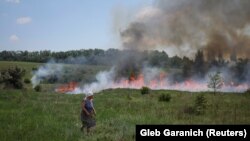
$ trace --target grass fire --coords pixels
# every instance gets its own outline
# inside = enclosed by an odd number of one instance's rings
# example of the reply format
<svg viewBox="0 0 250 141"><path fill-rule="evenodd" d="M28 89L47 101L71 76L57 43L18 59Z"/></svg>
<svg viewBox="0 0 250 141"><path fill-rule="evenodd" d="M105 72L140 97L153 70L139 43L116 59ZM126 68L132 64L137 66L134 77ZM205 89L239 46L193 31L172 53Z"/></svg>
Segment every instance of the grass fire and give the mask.
<svg viewBox="0 0 250 141"><path fill-rule="evenodd" d="M155 124L230 124L234 125L250 123L250 17L250 0L166 0L124 1L120 3L113 1L62 1L58 2L45 0L46 1L29 2L18 0L1 0L0 5L0 105L0 131L1 141L31 140L90 141L96 140L107 141L130 141L136 138L135 125Z"/></svg>

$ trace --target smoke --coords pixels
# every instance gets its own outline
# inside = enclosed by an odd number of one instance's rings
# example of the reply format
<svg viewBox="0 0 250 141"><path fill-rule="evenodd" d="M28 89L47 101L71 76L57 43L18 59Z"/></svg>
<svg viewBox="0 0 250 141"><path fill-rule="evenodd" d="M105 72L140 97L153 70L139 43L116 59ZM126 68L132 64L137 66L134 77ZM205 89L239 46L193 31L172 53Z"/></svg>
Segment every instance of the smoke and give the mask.
<svg viewBox="0 0 250 141"><path fill-rule="evenodd" d="M31 79L31 80L33 87L33 88L38 85L43 81L47 81L52 83L56 82L61 81L61 82L67 79L70 81L70 77L71 77L73 73L77 73L82 71L80 67L78 66L71 67L66 65L67 64L86 64L87 62L86 58L82 56L78 57L69 57L66 59L57 59L59 60L52 59L45 64L46 65L41 65L38 69L33 71L33 75ZM70 72L72 73L69 73Z"/></svg>
<svg viewBox="0 0 250 141"><path fill-rule="evenodd" d="M208 57L207 60L216 58L221 55L228 58L229 58L235 51L238 57L247 57L250 52L249 44L250 44L249 30L250 16L250 1L244 0L210 0L206 1L194 0L155 0L154 5L142 8L134 17L135 17L134 21L129 24L126 29L120 32L120 35L123 43L123 47L127 49L145 50L149 49L153 50L156 49L162 49L170 52L174 55L193 57L195 52L200 49L203 49Z"/></svg>
<svg viewBox="0 0 250 141"><path fill-rule="evenodd" d="M99 72L96 76L96 81L92 83L88 84L85 84L82 89L81 87L79 90L81 91L71 92L74 93L84 93L90 90L91 91L93 91L95 93L99 92L104 89L107 89L112 87L114 80L113 82L114 78L114 68L110 69L112 70L107 71L103 71Z"/></svg>
<svg viewBox="0 0 250 141"><path fill-rule="evenodd" d="M46 64L38 68L38 70L34 72L34 74L32 78L31 79L31 83L32 81L33 88L38 85L39 85L41 81L45 80L48 76L52 76L52 75L56 77L60 77L62 73L62 67L64 67L60 64L56 64L54 60L49 61L47 64Z"/></svg>
<svg viewBox="0 0 250 141"><path fill-rule="evenodd" d="M163 70L158 68L147 66L143 66L140 74L136 76L131 76L134 78L129 79L125 77L120 77L119 79L115 79L116 72L114 67L108 71L104 71L100 72L96 75L96 81L92 83L86 84L81 87L76 88L76 89L68 94L77 94L84 93L90 90L97 93L105 89L116 88L123 88L140 89L145 86L154 89L164 89L171 90L188 91L192 92L205 91L213 90L207 87L208 82L210 81L209 74L214 74L218 71L221 72L221 77L223 81L223 85L222 88L216 91L229 92L244 92L249 87L248 83L241 83L237 84L233 82L234 78L230 77L231 71L227 68L220 68L222 69L215 68L211 68L207 74L206 74L205 78L201 79L197 77L192 77L188 80L177 82L173 79L174 75L170 73L167 73Z"/></svg>
<svg viewBox="0 0 250 141"><path fill-rule="evenodd" d="M143 68L142 73L143 76L146 76L144 81L140 84L135 85L132 81L129 85L128 79L127 77L123 77L121 76L118 78L115 77L117 74L116 70L118 70L114 67L111 68L111 69L107 71L103 71L99 72L96 76L96 81L92 82L93 83L88 83L75 89L74 91L68 93L73 94L75 94L84 93L88 91L92 91L95 93L99 92L105 89L114 88L138 88L144 85L144 83L149 85L151 80L157 78L160 73L160 71L158 68L154 68L148 67ZM136 79L138 78L133 78ZM140 79L139 81L141 81ZM126 84L127 82L127 86Z"/></svg>
<svg viewBox="0 0 250 141"><path fill-rule="evenodd" d="M134 20L129 19L129 23L122 23L128 21L118 17L122 17L118 13L115 13L114 26L114 32L119 32L123 50L120 54L113 58L109 58L104 61L115 61L114 66L108 71L102 71L96 74L95 80L90 83L85 83L70 93L83 93L90 90L96 93L104 89L113 88L140 88L143 86L147 86L153 89L166 89L196 91L208 91L207 84L209 80L208 74L220 71L224 80L224 84L221 91L234 91L241 92L248 89L250 80L250 65L249 60L245 66L244 61L238 63L236 58L249 58L250 50L250 1L246 0L160 0L155 0L151 6L144 7L134 14ZM164 50L171 56L186 56L192 59L195 58L195 54L198 50L202 50L205 54L206 60L201 62L202 66L198 63L195 70L192 65L189 67L191 76L184 78L181 74L181 68L178 68L165 70L147 65L147 55L145 50ZM53 74L57 79L71 72L65 72L63 66L51 65L50 63L39 68L32 78L32 82L33 86L37 85L47 77ZM224 58L230 59L238 64L229 64L225 63L221 66L210 66L212 61L221 59ZM69 63L82 62L81 64L90 62L84 58L72 58L68 59ZM178 62L178 58L170 60L173 64ZM94 56L91 60L105 60ZM197 76L201 71L204 76ZM191 65L196 64L189 61ZM126 13L121 15L130 15ZM64 60L60 62L68 62ZM117 26L123 26L122 28Z"/></svg>

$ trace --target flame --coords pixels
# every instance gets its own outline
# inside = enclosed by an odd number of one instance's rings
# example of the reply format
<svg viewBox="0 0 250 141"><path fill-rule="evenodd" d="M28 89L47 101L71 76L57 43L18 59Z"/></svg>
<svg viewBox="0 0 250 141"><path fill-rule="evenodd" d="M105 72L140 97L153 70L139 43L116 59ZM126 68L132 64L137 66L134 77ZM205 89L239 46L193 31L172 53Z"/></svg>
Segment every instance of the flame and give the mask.
<svg viewBox="0 0 250 141"><path fill-rule="evenodd" d="M132 73L129 78L129 80L123 79L121 79L121 80L117 82L112 85L113 88L136 88L136 89L140 88L144 86L147 86L153 89L157 89L163 87L161 88L165 87L166 84L164 80L166 76L164 73L160 73L159 76L154 79L149 81L150 82L146 82L146 81L143 74L139 74L137 77L132 74L134 73Z"/></svg>
<svg viewBox="0 0 250 141"><path fill-rule="evenodd" d="M212 90L207 87L207 80L200 80L200 81L192 79L187 80L180 82L171 82L168 78L166 73L162 72L149 80L145 79L144 74L134 75L132 72L131 74L127 79L123 78L117 81L110 80L110 81L105 88L128 88L139 89L145 86L150 88L151 89L163 89L172 90L189 91L193 91L191 92L198 91L207 91ZM247 83L236 83L232 81L228 81L230 82L223 82L222 84L222 88L218 90L220 91L227 92L243 92L248 89L250 85ZM79 85L75 82L70 82L70 83L59 86L55 91L61 93L72 93L77 90L78 86Z"/></svg>
<svg viewBox="0 0 250 141"><path fill-rule="evenodd" d="M208 91L209 89L207 86L207 81L203 80L204 81L199 81L191 79L183 81L184 82L178 82L170 83L167 78L167 76L165 73L161 72L160 74L153 79L148 82L144 79L144 75L143 74L139 74L137 77L133 75L130 76L129 79L130 80L122 79L119 81L113 83L111 87L114 88L130 88L139 89L144 86L146 86L152 89L167 89L172 90L191 91ZM245 83L239 84L237 84L232 81L230 82L223 82L222 88L218 90L226 92L233 92L231 91L237 92L241 92L246 90L249 88L249 84Z"/></svg>
<svg viewBox="0 0 250 141"><path fill-rule="evenodd" d="M77 82L70 82L70 83L62 85L55 89L55 91L61 93L65 93L74 91L77 87L78 86Z"/></svg>

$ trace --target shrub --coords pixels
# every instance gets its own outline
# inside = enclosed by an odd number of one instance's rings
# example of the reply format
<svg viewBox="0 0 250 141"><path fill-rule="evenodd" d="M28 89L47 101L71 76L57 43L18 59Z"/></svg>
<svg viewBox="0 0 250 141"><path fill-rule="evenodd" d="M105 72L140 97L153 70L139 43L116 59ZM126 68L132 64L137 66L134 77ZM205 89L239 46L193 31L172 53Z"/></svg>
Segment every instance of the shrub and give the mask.
<svg viewBox="0 0 250 141"><path fill-rule="evenodd" d="M24 79L24 83L29 84L31 83L30 79L26 78Z"/></svg>
<svg viewBox="0 0 250 141"><path fill-rule="evenodd" d="M41 85L38 85L34 87L34 90L38 92L41 92L42 88Z"/></svg>
<svg viewBox="0 0 250 141"><path fill-rule="evenodd" d="M141 89L141 93L142 95L147 94L151 93L150 92L150 88L146 87L142 87Z"/></svg>
<svg viewBox="0 0 250 141"><path fill-rule="evenodd" d="M207 105L207 101L204 95L202 94L200 95L199 95L196 97L194 103L195 101L194 105L190 106L186 106L183 108L183 112L187 114L194 115L192 114L197 115L201 115L205 113Z"/></svg>
<svg viewBox="0 0 250 141"><path fill-rule="evenodd" d="M23 88L23 84L22 81L16 81L13 86L14 86L14 88L18 89L22 89Z"/></svg>
<svg viewBox="0 0 250 141"><path fill-rule="evenodd" d="M206 109L207 101L204 95L198 95L195 100L195 106L194 104L195 113L199 115L204 114Z"/></svg>
<svg viewBox="0 0 250 141"><path fill-rule="evenodd" d="M1 76L0 80L2 84L3 83L4 84L6 88L11 87L18 89L22 89L23 87L22 78L25 74L25 69L20 68L16 66L17 67L11 67L6 70L1 71L0 74L1 72L0 78Z"/></svg>
<svg viewBox="0 0 250 141"><path fill-rule="evenodd" d="M171 100L171 95L167 94L161 94L159 97L159 101L163 101L168 102Z"/></svg>

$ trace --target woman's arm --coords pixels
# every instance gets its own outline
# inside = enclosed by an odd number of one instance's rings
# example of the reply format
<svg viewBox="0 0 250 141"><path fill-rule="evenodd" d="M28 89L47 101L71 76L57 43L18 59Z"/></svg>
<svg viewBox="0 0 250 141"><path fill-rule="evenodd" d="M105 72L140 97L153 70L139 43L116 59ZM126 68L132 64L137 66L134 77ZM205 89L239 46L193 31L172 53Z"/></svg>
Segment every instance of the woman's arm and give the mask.
<svg viewBox="0 0 250 141"><path fill-rule="evenodd" d="M91 100L91 105L93 109L94 115L96 115L96 111L94 107L93 102Z"/></svg>

